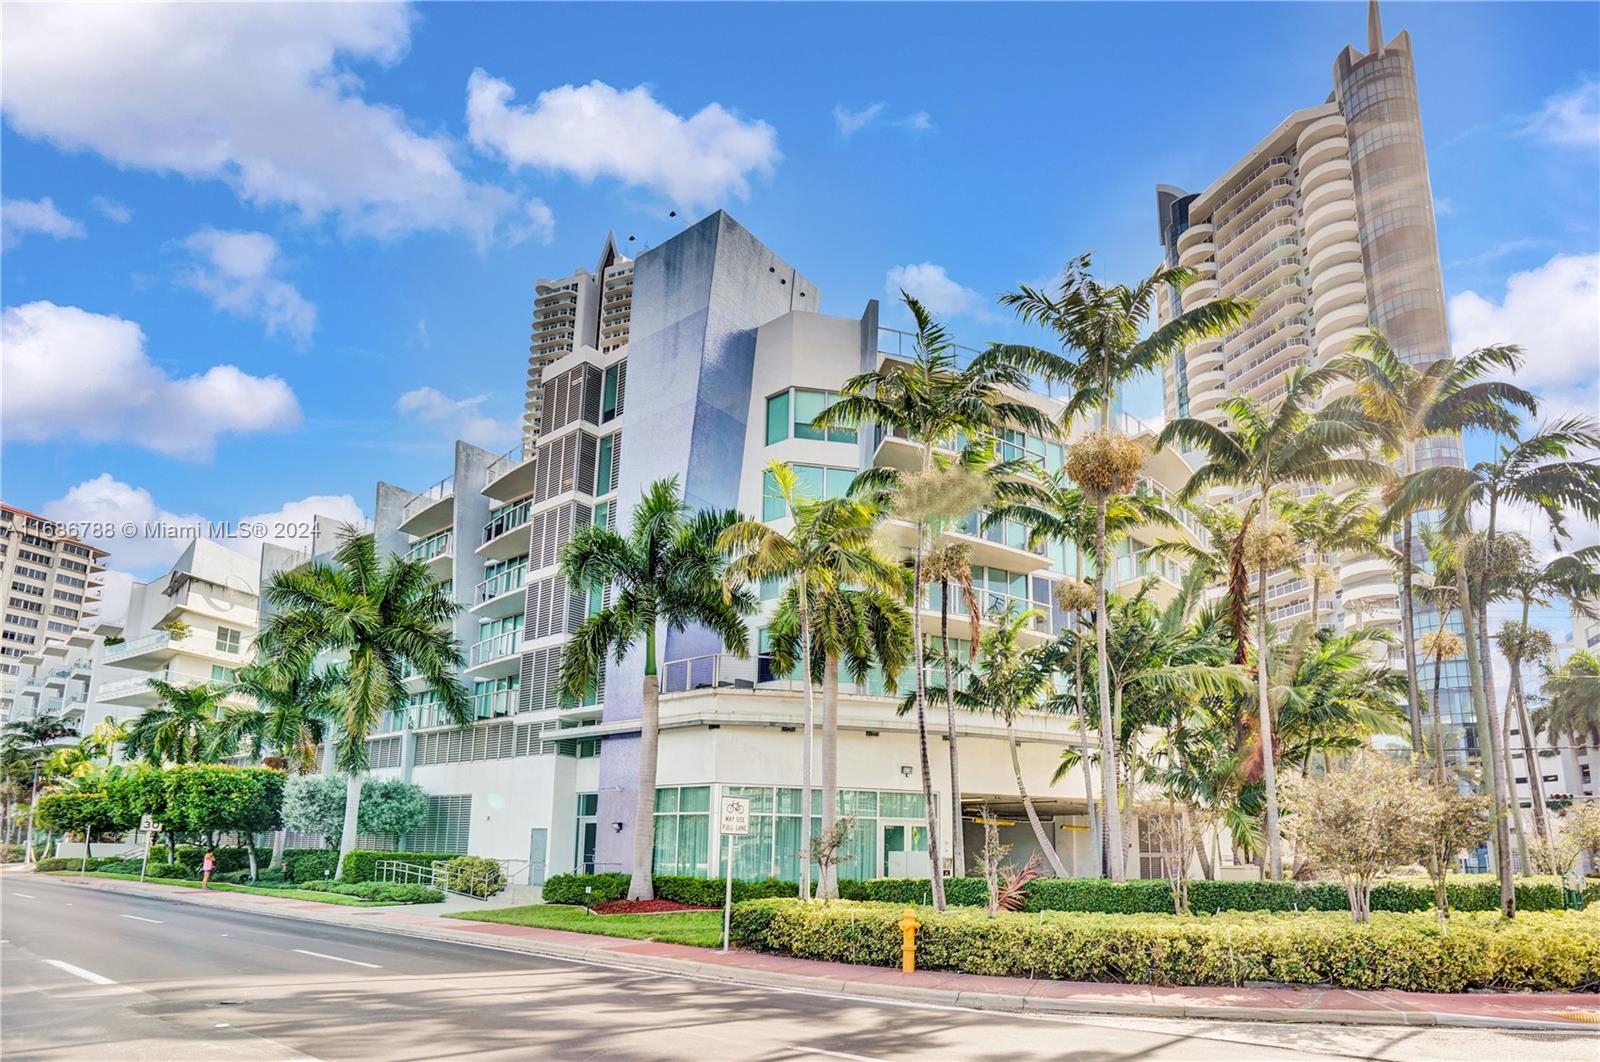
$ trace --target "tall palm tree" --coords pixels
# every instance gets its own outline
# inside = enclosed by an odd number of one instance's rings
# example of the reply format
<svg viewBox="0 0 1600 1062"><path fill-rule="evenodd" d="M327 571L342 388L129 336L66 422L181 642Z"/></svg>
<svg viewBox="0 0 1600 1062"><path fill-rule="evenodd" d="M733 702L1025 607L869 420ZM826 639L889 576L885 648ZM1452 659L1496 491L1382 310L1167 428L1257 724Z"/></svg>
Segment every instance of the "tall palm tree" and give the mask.
<svg viewBox="0 0 1600 1062"><path fill-rule="evenodd" d="M1443 741L1442 712L1440 701L1440 690L1442 682L1442 665L1445 660L1457 658L1464 652L1464 644L1457 635L1446 627L1425 633L1418 643L1418 652L1421 660L1433 663L1433 681L1429 705L1433 742L1433 758L1437 783L1442 786L1445 778L1445 753ZM1441 618L1447 614L1447 610L1440 610Z"/></svg>
<svg viewBox="0 0 1600 1062"><path fill-rule="evenodd" d="M1508 383L1487 378L1498 371L1515 372L1524 360L1518 347L1506 345L1484 347L1462 358L1443 357L1421 366L1403 360L1379 331L1367 331L1353 340L1341 366L1354 382L1353 394L1335 401L1360 411L1368 420L1387 460L1398 460L1402 479L1415 472L1418 446L1434 438L1457 436L1471 427L1507 434L1516 429L1518 408L1534 413L1537 401L1531 393ZM1401 519L1401 623L1408 689L1408 707L1413 749L1423 749L1416 654L1414 584L1414 512L1407 511Z"/></svg>
<svg viewBox="0 0 1600 1062"><path fill-rule="evenodd" d="M1379 481L1387 471L1382 464L1356 453L1367 439L1365 418L1349 410L1326 409L1313 413L1310 408L1328 384L1339 378L1339 372L1326 367L1312 370L1296 369L1289 379L1286 392L1276 407L1268 408L1245 396L1231 396L1220 407L1231 428L1190 417L1174 419L1164 427L1156 442L1157 451L1174 442L1204 453L1208 461L1194 472L1178 496L1183 501L1214 485L1228 485L1257 491L1245 509L1234 557L1241 558L1252 520L1268 518L1274 490L1283 485L1352 482L1358 485ZM1257 571L1257 699L1265 792L1266 824L1270 877L1282 878L1282 854L1269 696L1268 565L1260 564Z"/></svg>
<svg viewBox="0 0 1600 1062"><path fill-rule="evenodd" d="M627 535L593 525L580 528L561 552L558 572L571 588L610 585L612 603L586 618L562 651L560 680L568 696L582 697L598 682L608 657L620 663L631 649L643 649L639 759L629 899L652 899L655 788L659 747L658 644L663 628L684 632L693 623L716 633L728 651L741 658L748 656L748 630L742 617L755 609L754 596L742 586L724 590L725 558L716 545L722 533L741 520L734 510L691 512L681 498L676 477L652 482L634 509Z"/></svg>
<svg viewBox="0 0 1600 1062"><path fill-rule="evenodd" d="M43 762L52 746L77 733L77 729L62 714L43 712L28 718L7 722L0 731L3 736L3 752L8 774L26 774L29 778L30 808L27 829L25 861L31 864L34 860L34 813L42 777Z"/></svg>
<svg viewBox="0 0 1600 1062"><path fill-rule="evenodd" d="M902 297L915 322L914 357L908 362L897 361L850 378L841 388L841 398L822 411L812 424L816 428L874 425L912 442L918 449L917 475L925 478L934 472L940 453L963 449L963 441L1005 429L1018 429L1042 436L1053 434L1054 426L1037 407L1011 399L1009 390L1027 390L1036 364L1012 349L992 348L976 355L963 368L950 333L918 300L902 292ZM927 688L921 607L925 585L924 564L937 514L912 506L905 511L915 530L912 561L914 688L923 792L928 816L931 900L937 910L945 906L938 833L926 723ZM886 493L905 487L908 480L895 469L879 467L862 472L851 490Z"/></svg>
<svg viewBox="0 0 1600 1062"><path fill-rule="evenodd" d="M1216 298L1178 315L1140 338L1161 297L1170 297L1197 278L1189 269L1161 266L1135 285L1102 285L1091 275L1092 257L1086 253L1065 265L1056 294L1024 285L998 299L1027 322L1038 324L1053 332L1063 351L1054 355L1028 347L1024 360L1050 380L1065 383L1073 390L1062 417L1061 432L1069 433L1074 420L1088 410L1099 410L1099 440L1115 440L1112 417L1118 389L1128 381L1156 372L1182 348L1200 339L1220 335L1248 319L1251 303L1229 298ZM1108 695L1105 573L1108 569L1104 524L1107 503L1114 494L1126 493L1131 482L1108 481L1093 494L1096 507L1095 578L1096 588L1096 653L1101 723L1103 790L1114 793L1116 772ZM1110 850L1121 853L1121 826L1114 816L1108 823ZM1111 878L1124 881L1127 871L1119 858L1112 860Z"/></svg>
<svg viewBox="0 0 1600 1062"><path fill-rule="evenodd" d="M389 712L403 709L407 698L406 675L415 672L438 698L442 716L459 726L469 726L473 719L469 698L457 675L464 663L459 644L446 625L461 610L421 561L409 561L394 553L381 560L374 535L345 530L331 565L318 562L275 574L264 593L274 610L256 643L263 659L285 674L310 673L320 654L342 661L325 667L332 688L328 693L337 740L334 764L346 777L346 803L340 839L339 872L356 842L362 781L368 769L367 740Z"/></svg>
<svg viewBox="0 0 1600 1062"><path fill-rule="evenodd" d="M976 659L982 635L983 609L974 585L970 545L963 542L950 542L930 551L924 563L924 580L939 587L940 628L939 632L943 679L945 689L955 689L957 681L950 650L949 619L952 591L959 595L970 624L968 666ZM952 867L954 876L965 876L965 863L958 745L954 701L948 696L945 700L947 720L947 741L949 746L952 837Z"/></svg>
<svg viewBox="0 0 1600 1062"><path fill-rule="evenodd" d="M142 758L153 766L215 762L220 759L215 740L225 688L207 683L180 686L152 678L147 684L157 693L158 703L147 709L132 721L123 742L124 755L130 760Z"/></svg>
<svg viewBox="0 0 1600 1062"><path fill-rule="evenodd" d="M1586 745L1592 749L1600 745L1600 654L1586 649L1575 652L1561 665L1554 667L1546 664L1542 684L1543 705L1533 713L1533 724L1538 732L1548 735L1570 753L1569 772L1574 778L1579 774L1577 758L1579 747Z"/></svg>
<svg viewBox="0 0 1600 1062"><path fill-rule="evenodd" d="M715 547L730 557L723 579L728 591L769 579L787 580L792 587L803 659L811 659L813 638L812 606L816 596L847 585L861 585L896 594L904 588L899 568L879 555L874 542L879 511L875 505L851 499L807 500L800 495L798 478L790 465L774 460L766 470L783 504L790 529L787 534L761 520L741 519L722 530ZM811 898L810 865L815 711L811 669L805 668L802 675L803 706L800 897Z"/></svg>
<svg viewBox="0 0 1600 1062"><path fill-rule="evenodd" d="M822 833L827 836L838 818L838 709L841 670L858 686L869 684L875 668L881 673L887 693L895 691L898 675L911 658L911 622L900 593L886 593L879 589L849 589L833 583L813 592L811 606L813 633L810 671L822 690ZM803 657L797 588L791 583L767 625L774 670L782 675L790 672ZM838 880L831 875L817 884L819 898L837 898ZM810 844L800 853L803 861L811 860Z"/></svg>
<svg viewBox="0 0 1600 1062"><path fill-rule="evenodd" d="M1312 631L1319 629L1320 593L1331 574L1320 558L1325 554L1358 551L1379 554L1387 552L1377 533L1376 514L1369 491L1357 489L1336 496L1323 490L1307 499L1291 498L1282 503L1282 514L1293 529L1297 538L1311 550L1314 556L1307 569L1311 582L1311 607L1309 622Z"/></svg>

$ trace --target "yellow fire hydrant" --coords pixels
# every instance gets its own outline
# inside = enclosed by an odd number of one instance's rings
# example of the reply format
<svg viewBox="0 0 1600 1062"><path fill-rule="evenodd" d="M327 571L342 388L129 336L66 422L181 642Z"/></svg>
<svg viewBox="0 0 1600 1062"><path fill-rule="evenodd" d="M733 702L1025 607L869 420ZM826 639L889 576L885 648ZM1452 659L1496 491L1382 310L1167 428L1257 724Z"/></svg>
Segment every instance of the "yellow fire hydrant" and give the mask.
<svg viewBox="0 0 1600 1062"><path fill-rule="evenodd" d="M902 948L902 973L912 973L915 969L916 933L920 925L913 908L907 907L898 923L903 935Z"/></svg>

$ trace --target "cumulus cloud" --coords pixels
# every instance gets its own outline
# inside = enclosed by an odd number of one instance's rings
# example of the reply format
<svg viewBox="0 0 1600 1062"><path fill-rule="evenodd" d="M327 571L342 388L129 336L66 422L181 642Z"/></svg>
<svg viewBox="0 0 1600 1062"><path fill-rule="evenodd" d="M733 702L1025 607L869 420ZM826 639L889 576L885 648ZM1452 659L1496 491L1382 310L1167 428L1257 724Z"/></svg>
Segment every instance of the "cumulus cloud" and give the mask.
<svg viewBox="0 0 1600 1062"><path fill-rule="evenodd" d="M107 472L71 487L63 496L44 504L42 514L52 519L120 529L131 524L138 533L88 539L110 553L101 619L113 623L125 613L128 593L134 580L152 578L173 562L194 537L208 537L217 528L266 525L269 534L264 538L234 537L216 540L247 556L258 559L264 541L300 550L311 545L308 538L295 533L321 515L338 523L366 524L367 516L351 495L314 495L285 503L273 511L244 515L183 513L164 508L148 490L120 481ZM151 533L152 528L186 529L182 534L165 537Z"/></svg>
<svg viewBox="0 0 1600 1062"><path fill-rule="evenodd" d="M451 436L488 449L496 449L510 444L518 434L519 426L512 421L502 420L485 415L481 407L491 396L484 394L455 400L429 385L403 393L395 402L395 410L422 422L437 425L445 429Z"/></svg>
<svg viewBox="0 0 1600 1062"><path fill-rule="evenodd" d="M929 112L919 111L897 117L887 114L887 102L880 101L858 109L851 109L842 104L835 106L833 112L835 122L841 135L847 138L870 125L886 125L918 132L927 132L933 129L933 123Z"/></svg>
<svg viewBox="0 0 1600 1062"><path fill-rule="evenodd" d="M61 213L47 196L39 200L7 199L0 203L0 248L8 250L20 243L26 236L34 234L50 236L59 239L85 237L85 229L80 222Z"/></svg>
<svg viewBox="0 0 1600 1062"><path fill-rule="evenodd" d="M1511 274L1499 299L1468 290L1449 298L1449 311L1454 349L1464 352L1493 343L1516 343L1524 349L1527 361L1517 375L1517 382L1541 394L1543 415L1557 416L1579 413L1593 416L1600 412L1600 254L1555 256L1536 268Z"/></svg>
<svg viewBox="0 0 1600 1062"><path fill-rule="evenodd" d="M387 238L420 230L461 231L485 242L515 202L509 191L468 180L453 159L457 147L448 137L419 131L400 109L365 101L351 63L394 64L408 51L413 13L402 4L133 4L25 5L8 11L2 52L6 78L3 111L15 132L71 151L92 150L118 166L227 182L243 201L260 207L289 207L308 220L333 217L344 231Z"/></svg>
<svg viewBox="0 0 1600 1062"><path fill-rule="evenodd" d="M183 459L206 459L212 454L218 435L291 429L300 422L300 412L294 393L281 378L252 376L232 365L215 365L196 375L173 378L150 360L143 331L136 322L42 301L6 308L0 319L0 360L6 385L0 403L9 440L38 442L73 436L91 442L124 442Z"/></svg>
<svg viewBox="0 0 1600 1062"><path fill-rule="evenodd" d="M1539 111L1524 120L1522 130L1525 135L1556 145L1581 147L1592 149L1600 145L1600 82L1586 76L1575 89L1548 97Z"/></svg>
<svg viewBox="0 0 1600 1062"><path fill-rule="evenodd" d="M261 232L223 231L207 226L188 237L182 244L194 258L180 278L185 285L208 296L217 309L239 316L260 319L265 325L268 336L282 331L304 346L316 326L316 309L294 286L278 276L283 264L278 243L270 236Z"/></svg>
<svg viewBox="0 0 1600 1062"><path fill-rule="evenodd" d="M891 267L886 273L885 290L891 299L898 300L903 291L917 298L931 312L942 315L957 315L980 309L983 305L983 298L975 291L961 285L949 277L944 267L930 262Z"/></svg>
<svg viewBox="0 0 1600 1062"><path fill-rule="evenodd" d="M684 207L715 203L732 196L748 198L751 175L770 175L781 156L774 127L761 120L745 120L715 101L686 118L662 105L645 85L623 90L597 80L584 85L564 85L541 92L531 105L514 105L515 89L508 83L478 68L468 82L467 113L470 141L481 151L501 158L514 169L529 167L573 176L588 182L603 176L656 193Z"/></svg>
<svg viewBox="0 0 1600 1062"><path fill-rule="evenodd" d="M132 211L121 203L101 195L96 195L91 200L91 206L104 217L117 224L126 224L132 220Z"/></svg>
<svg viewBox="0 0 1600 1062"><path fill-rule="evenodd" d="M553 211L543 200L536 197L528 201L524 209L525 220L515 229L514 238L518 241L532 239L547 247L554 241L555 219Z"/></svg>

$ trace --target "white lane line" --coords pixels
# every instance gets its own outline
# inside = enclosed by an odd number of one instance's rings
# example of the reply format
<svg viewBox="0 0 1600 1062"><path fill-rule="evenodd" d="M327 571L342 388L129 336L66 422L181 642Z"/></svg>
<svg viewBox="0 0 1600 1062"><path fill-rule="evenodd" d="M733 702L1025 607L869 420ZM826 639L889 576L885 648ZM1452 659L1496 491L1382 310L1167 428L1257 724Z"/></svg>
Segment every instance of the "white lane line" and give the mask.
<svg viewBox="0 0 1600 1062"><path fill-rule="evenodd" d="M889 1062L883 1059L801 1045L788 1045L788 1050L811 1054L821 1055L858 1062Z"/></svg>
<svg viewBox="0 0 1600 1062"><path fill-rule="evenodd" d="M38 898L34 895L20 892L14 892L10 894L21 898L34 899Z"/></svg>
<svg viewBox="0 0 1600 1062"><path fill-rule="evenodd" d="M316 952L303 949L291 949L297 953L329 960L375 969L382 968L380 965Z"/></svg>
<svg viewBox="0 0 1600 1062"><path fill-rule="evenodd" d="M72 975L98 985L115 985L117 982L82 968L60 960L50 959L45 959L44 962Z"/></svg>
<svg viewBox="0 0 1600 1062"><path fill-rule="evenodd" d="M122 914L121 917L148 923L161 925L166 923L161 921L140 916L126 914Z"/></svg>

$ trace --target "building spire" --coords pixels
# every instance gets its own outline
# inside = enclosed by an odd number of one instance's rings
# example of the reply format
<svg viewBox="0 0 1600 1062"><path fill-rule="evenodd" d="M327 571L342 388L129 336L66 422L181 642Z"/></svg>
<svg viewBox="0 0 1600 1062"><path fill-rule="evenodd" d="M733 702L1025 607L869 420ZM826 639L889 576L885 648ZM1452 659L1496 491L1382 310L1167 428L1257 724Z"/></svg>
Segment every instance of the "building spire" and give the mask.
<svg viewBox="0 0 1600 1062"><path fill-rule="evenodd" d="M1384 41L1378 0L1369 0L1368 21L1368 54L1382 56L1384 49Z"/></svg>

